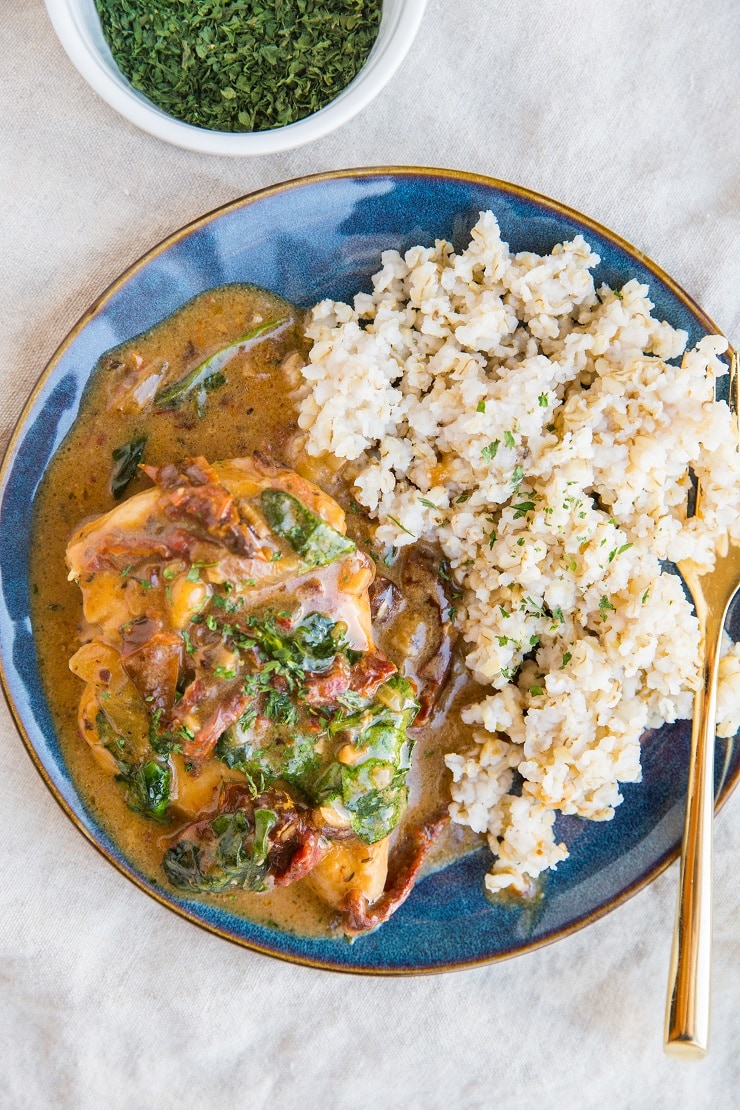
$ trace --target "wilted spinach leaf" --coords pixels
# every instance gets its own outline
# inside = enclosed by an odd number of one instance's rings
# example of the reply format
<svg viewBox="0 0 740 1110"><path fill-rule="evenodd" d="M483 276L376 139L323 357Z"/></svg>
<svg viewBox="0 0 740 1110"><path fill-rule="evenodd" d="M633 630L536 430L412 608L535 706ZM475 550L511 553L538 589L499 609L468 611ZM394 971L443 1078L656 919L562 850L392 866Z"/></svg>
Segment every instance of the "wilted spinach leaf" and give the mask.
<svg viewBox="0 0 740 1110"><path fill-rule="evenodd" d="M170 793L170 768L157 761L153 760L132 768L119 776L128 786L126 800L129 807L133 810L158 821L165 821Z"/></svg>
<svg viewBox="0 0 740 1110"><path fill-rule="evenodd" d="M260 322L243 336L213 354L190 371L182 378L159 391L154 399L154 406L161 409L176 408L189 397L195 394L210 392L223 386L226 380L221 370L246 345L273 332L287 322L288 316ZM205 404L205 398L199 398L200 405Z"/></svg>
<svg viewBox="0 0 740 1110"><path fill-rule="evenodd" d="M255 810L253 824L242 810L220 814L204 827L198 826L194 834L186 836L164 853L163 867L169 881L176 887L194 892L218 892L236 886L246 890L259 891L264 889L268 870L269 834L277 822L277 815L272 809L264 808Z"/></svg>
<svg viewBox="0 0 740 1110"><path fill-rule="evenodd" d="M146 434L139 434L127 443L113 450L112 455L114 466L111 481L111 491L116 501L121 498L132 479L136 476L139 465L142 460L147 439Z"/></svg>
<svg viewBox="0 0 740 1110"><path fill-rule="evenodd" d="M325 566L346 555L352 554L356 549L355 544L332 527L291 494L279 489L267 489L262 491L260 498L263 512L268 525L276 534L286 539L309 567Z"/></svg>
<svg viewBox="0 0 740 1110"><path fill-rule="evenodd" d="M304 776L317 768L319 761L315 751L315 738L298 732L280 733L271 736L267 743L256 744L251 730L242 731L234 725L220 737L214 754L230 768L242 771L255 782L268 786L279 779L299 786Z"/></svg>

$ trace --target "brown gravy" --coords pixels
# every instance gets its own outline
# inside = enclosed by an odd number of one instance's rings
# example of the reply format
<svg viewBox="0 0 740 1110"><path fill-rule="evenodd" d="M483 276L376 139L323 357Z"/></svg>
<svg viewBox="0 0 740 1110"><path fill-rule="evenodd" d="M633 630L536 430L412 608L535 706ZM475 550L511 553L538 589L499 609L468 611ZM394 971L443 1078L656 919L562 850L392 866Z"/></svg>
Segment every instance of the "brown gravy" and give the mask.
<svg viewBox="0 0 740 1110"><path fill-rule="evenodd" d="M111 452L139 434L146 434L145 462L155 465L197 454L213 460L247 456L261 449L301 471L301 463L287 456L297 430L296 415L282 367L291 352L305 353L301 312L270 293L245 285L230 285L203 293L164 321L105 355L92 376L76 421L48 468L35 500L31 565L32 620L41 675L66 761L79 792L100 823L111 833L126 857L154 883L167 890L168 884L161 870L163 828L128 809L117 783L101 769L77 731L77 710L82 686L67 665L83 634L80 590L66 579L65 548L72 532L85 520L110 510L116 503L110 491ZM192 403L170 411L124 411L112 401L124 368L138 359L155 368L166 362L178 379L213 353L244 336L255 318L285 320L280 329L231 359L224 370L225 383L208 396L200 417ZM421 822L440 809L448 795L444 753L469 746L469 728L460 721L459 708L480 696L480 690L467 678L461 657L455 656L451 678L428 725L412 730L416 743L409 806L401 826ZM305 936L332 933L332 912L303 882L261 894L240 892L207 896L246 918ZM481 842L454 825L432 855L426 870L437 869ZM349 534L367 550L372 550L372 525L352 511L348 515ZM323 483L319 475L305 471L345 507L350 509L351 491L338 475ZM394 644L384 640L380 629L377 642L394 662L400 663ZM126 497L150 485L147 478L138 474L126 490ZM397 569L380 563L383 574L397 580Z"/></svg>

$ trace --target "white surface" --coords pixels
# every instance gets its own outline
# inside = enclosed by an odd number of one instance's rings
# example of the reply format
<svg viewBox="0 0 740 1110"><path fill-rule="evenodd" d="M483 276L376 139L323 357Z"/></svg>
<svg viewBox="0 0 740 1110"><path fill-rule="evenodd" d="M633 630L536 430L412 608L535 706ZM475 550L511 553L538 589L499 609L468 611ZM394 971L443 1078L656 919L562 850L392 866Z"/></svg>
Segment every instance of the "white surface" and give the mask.
<svg viewBox="0 0 740 1110"><path fill-rule="evenodd" d="M157 107L131 85L118 68L103 36L94 0L45 0L48 13L59 39L74 65L100 96L127 119L155 137L192 151L237 157L264 155L294 148L322 137L344 124L370 103L391 78L409 50L422 18L428 0L383 0L383 14L378 36L366 64L347 88L322 110L291 125L264 132L234 134L203 129L176 119Z"/></svg>
<svg viewBox="0 0 740 1110"><path fill-rule="evenodd" d="M281 964L219 941L160 908L106 864L69 823L42 784L1 707L0 836L4 855L0 893L0 1104L4 1107L209 1108L503 1108L507 1110L728 1108L737 1104L740 947L737 864L740 841L740 794L732 798L716 823L714 1022L710 1056L696 1065L668 1059L662 1053L663 1010L677 874L675 867L605 920L551 947L490 968L422 979L356 979ZM0 423L5 437L47 358L87 304L128 264L165 234L201 213L252 189L300 174L351 165L406 163L452 166L499 176L545 192L599 219L646 251L692 293L736 344L740 340L738 167L740 118L736 61L740 15L735 0L618 0L610 4L554 0L431 0L415 45L392 82L370 107L336 133L296 152L246 161L225 160L172 148L129 125L93 93L73 68L52 32L41 0L4 4L0 56L0 210L4 263L0 308L4 339Z"/></svg>

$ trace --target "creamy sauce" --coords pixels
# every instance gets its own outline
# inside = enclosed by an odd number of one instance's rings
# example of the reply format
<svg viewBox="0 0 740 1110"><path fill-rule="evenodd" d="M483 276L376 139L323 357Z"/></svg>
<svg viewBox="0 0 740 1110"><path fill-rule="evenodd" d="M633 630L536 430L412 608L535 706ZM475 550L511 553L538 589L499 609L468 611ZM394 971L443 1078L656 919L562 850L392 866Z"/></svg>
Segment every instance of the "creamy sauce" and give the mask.
<svg viewBox="0 0 740 1110"><path fill-rule="evenodd" d="M50 464L35 500L31 565L32 619L41 675L67 765L83 799L135 866L163 889L169 888L160 866L166 829L127 809L120 786L98 765L77 729L77 712L82 686L67 665L85 635L78 586L67 581L65 549L70 536L82 522L107 511L116 504L110 491L111 453L139 434L147 435L144 461L155 466L196 454L214 460L249 456L258 449L313 479L348 509L352 498L348 481L339 474L319 476L299 454L296 419L285 369L295 352L305 355L301 312L281 299L250 286L231 285L202 294L165 321L103 357L84 396L76 422ZM470 746L469 729L460 721L460 707L480 696L480 690L467 677L457 648L450 678L429 724L411 731L416 743L408 809L400 828L424 821L447 803L448 791L444 753ZM207 395L200 417L193 401L171 411L139 410L126 392L127 369L135 369L140 380L149 367L154 381L164 365L177 381L215 352L243 337L259 320L283 320L278 330L233 356L223 369L225 383ZM239 892L201 896L250 919L306 936L333 933L333 912L302 882L262 894ZM440 867L481 842L454 826L435 850L424 870ZM348 513L349 534L373 555L371 523L353 512ZM391 635L376 629L379 647L403 669L404 661ZM127 486L126 497L151 484L140 474ZM383 575L398 580L395 568L382 566ZM410 595L406 606L413 612L414 599Z"/></svg>

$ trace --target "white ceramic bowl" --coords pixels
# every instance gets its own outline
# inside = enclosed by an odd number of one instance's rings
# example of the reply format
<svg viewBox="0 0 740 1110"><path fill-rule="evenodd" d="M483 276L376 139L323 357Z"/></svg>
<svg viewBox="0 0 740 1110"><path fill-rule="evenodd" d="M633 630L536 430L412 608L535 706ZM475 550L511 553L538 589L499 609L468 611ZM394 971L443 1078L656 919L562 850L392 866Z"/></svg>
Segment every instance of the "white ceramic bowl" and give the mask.
<svg viewBox="0 0 740 1110"><path fill-rule="evenodd" d="M379 33L366 63L352 82L325 108L295 123L267 131L244 133L212 131L185 123L165 113L132 87L117 67L103 35L93 0L45 0L48 13L56 33L72 62L95 91L122 115L142 129L170 143L199 152L233 156L269 154L298 146L323 136L343 124L368 104L391 78L409 50L426 8L427 0L383 0Z"/></svg>

